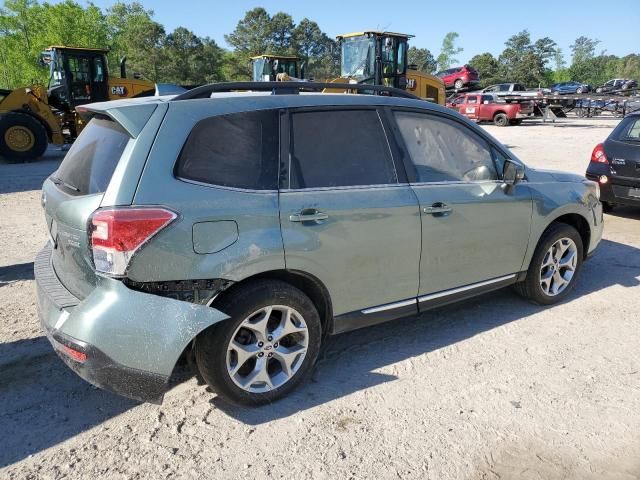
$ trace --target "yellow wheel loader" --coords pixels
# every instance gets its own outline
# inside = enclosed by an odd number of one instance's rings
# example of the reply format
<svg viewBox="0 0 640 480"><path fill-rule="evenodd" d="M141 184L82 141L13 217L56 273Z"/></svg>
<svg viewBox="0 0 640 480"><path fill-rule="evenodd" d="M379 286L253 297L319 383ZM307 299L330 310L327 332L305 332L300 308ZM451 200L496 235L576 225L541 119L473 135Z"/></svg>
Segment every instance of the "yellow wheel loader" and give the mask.
<svg viewBox="0 0 640 480"><path fill-rule="evenodd" d="M299 69L299 64L300 58L294 56L276 55L265 55L256 56L251 58L252 70L252 78L254 82L271 81L304 81L304 63Z"/></svg>
<svg viewBox="0 0 640 480"><path fill-rule="evenodd" d="M363 31L336 36L341 48L341 76L332 83L354 83L378 85L383 85L407 90L422 98L441 105L445 105L445 86L441 79L436 76L412 69L407 63L408 41L413 35L381 31ZM342 90L327 89L326 92L337 92Z"/></svg>
<svg viewBox="0 0 640 480"><path fill-rule="evenodd" d="M155 91L155 83L136 78L126 78L125 59L120 63L121 78L110 78L107 67L106 49L95 49L60 46L52 46L45 50L40 57L41 65L49 67L49 78L48 87L37 85L9 90L0 90L0 156L9 161L24 161L40 157L46 150L48 143L61 144L72 142L85 125L75 109L79 105L141 95L153 95Z"/></svg>

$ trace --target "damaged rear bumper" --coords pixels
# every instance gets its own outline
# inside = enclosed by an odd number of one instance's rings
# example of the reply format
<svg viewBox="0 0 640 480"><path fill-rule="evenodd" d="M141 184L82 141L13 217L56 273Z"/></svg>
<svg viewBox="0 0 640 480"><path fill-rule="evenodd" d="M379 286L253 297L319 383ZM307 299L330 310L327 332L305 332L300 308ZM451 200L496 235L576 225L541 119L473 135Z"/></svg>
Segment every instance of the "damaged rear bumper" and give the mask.
<svg viewBox="0 0 640 480"><path fill-rule="evenodd" d="M128 289L121 281L100 277L94 290L83 300L74 297L59 281L51 263L51 245L49 244L37 256L34 266L37 287L39 316L44 331L59 355L70 368L88 382L99 387L136 400L161 403L175 365L184 350L201 331L229 316L212 308Z"/></svg>

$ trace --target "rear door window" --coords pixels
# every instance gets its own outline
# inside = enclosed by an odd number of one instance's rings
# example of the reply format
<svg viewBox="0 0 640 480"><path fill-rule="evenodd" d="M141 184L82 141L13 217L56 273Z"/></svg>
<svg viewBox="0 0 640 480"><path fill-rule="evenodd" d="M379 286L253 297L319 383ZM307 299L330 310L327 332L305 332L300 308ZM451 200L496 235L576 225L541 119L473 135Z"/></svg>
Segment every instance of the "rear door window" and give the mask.
<svg viewBox="0 0 640 480"><path fill-rule="evenodd" d="M205 119L196 124L189 136L177 162L175 174L180 178L218 186L255 190L277 190L279 131L279 114L277 110L264 110L217 116Z"/></svg>
<svg viewBox="0 0 640 480"><path fill-rule="evenodd" d="M130 138L123 128L111 119L95 117L90 121L73 144L57 171L52 176L53 181L75 195L86 195L105 192L120 158Z"/></svg>
<svg viewBox="0 0 640 480"><path fill-rule="evenodd" d="M291 116L291 159L289 183L292 189L391 184L398 182L387 139L378 113L374 110L333 110L331 111L316 111L294 112Z"/></svg>

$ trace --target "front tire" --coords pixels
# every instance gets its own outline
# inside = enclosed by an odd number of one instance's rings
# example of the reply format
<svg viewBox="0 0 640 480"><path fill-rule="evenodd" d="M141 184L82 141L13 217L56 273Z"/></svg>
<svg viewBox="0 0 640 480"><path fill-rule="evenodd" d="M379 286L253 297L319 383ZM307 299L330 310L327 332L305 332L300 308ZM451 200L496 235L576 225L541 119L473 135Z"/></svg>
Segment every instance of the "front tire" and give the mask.
<svg viewBox="0 0 640 480"><path fill-rule="evenodd" d="M579 232L572 226L562 223L552 223L543 234L537 246L529 266L525 280L515 285L516 291L533 303L540 305L550 305L562 301L573 289L583 261L583 244Z"/></svg>
<svg viewBox="0 0 640 480"><path fill-rule="evenodd" d="M30 160L35 160L43 155L48 145L48 138L46 130L42 124L35 118L27 114L15 112L11 112L0 116L0 155L8 161L12 163L23 162Z"/></svg>
<svg viewBox="0 0 640 480"><path fill-rule="evenodd" d="M286 395L310 374L319 352L322 336L321 320L316 307L302 291L282 281L268 280L257 280L226 295L214 306L232 318L206 330L196 340L196 362L201 375L210 387L226 400L234 404L258 405L272 402Z"/></svg>
<svg viewBox="0 0 640 480"><path fill-rule="evenodd" d="M580 87L576 90L576 94L580 94L579 95L583 93L583 89L584 88Z"/></svg>

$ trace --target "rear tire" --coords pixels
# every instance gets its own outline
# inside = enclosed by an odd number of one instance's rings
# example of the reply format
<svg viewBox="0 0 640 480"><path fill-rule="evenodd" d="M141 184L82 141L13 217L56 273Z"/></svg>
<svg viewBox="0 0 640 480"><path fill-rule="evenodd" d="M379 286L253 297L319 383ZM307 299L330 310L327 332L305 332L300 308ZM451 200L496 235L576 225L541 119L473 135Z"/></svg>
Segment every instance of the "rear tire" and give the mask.
<svg viewBox="0 0 640 480"><path fill-rule="evenodd" d="M36 119L30 115L16 112L11 112L0 116L0 156L4 158L11 163L22 162L37 159L43 155L48 145L48 137L45 127Z"/></svg>
<svg viewBox="0 0 640 480"><path fill-rule="evenodd" d="M563 223L552 223L543 234L539 241L529 266L525 280L515 285L516 292L538 305L550 305L562 301L573 289L583 261L583 244L579 232L573 227Z"/></svg>
<svg viewBox="0 0 640 480"><path fill-rule="evenodd" d="M460 89L464 87L464 83L462 79L457 79L454 83L454 88L456 89Z"/></svg>
<svg viewBox="0 0 640 480"><path fill-rule="evenodd" d="M576 94L580 94L579 95L583 93L583 89L584 88L580 87L576 90Z"/></svg>
<svg viewBox="0 0 640 480"><path fill-rule="evenodd" d="M504 113L498 113L494 116L493 121L495 125L501 127L505 127L509 125L509 120L508 116Z"/></svg>
<svg viewBox="0 0 640 480"><path fill-rule="evenodd" d="M320 317L315 306L303 292L287 283L274 280L256 280L225 296L214 304L215 308L229 315L230 319L207 329L196 340L196 362L201 375L210 387L226 400L235 404L258 405L272 402L286 395L311 374L320 349L322 334ZM282 333L285 326L290 333Z"/></svg>

